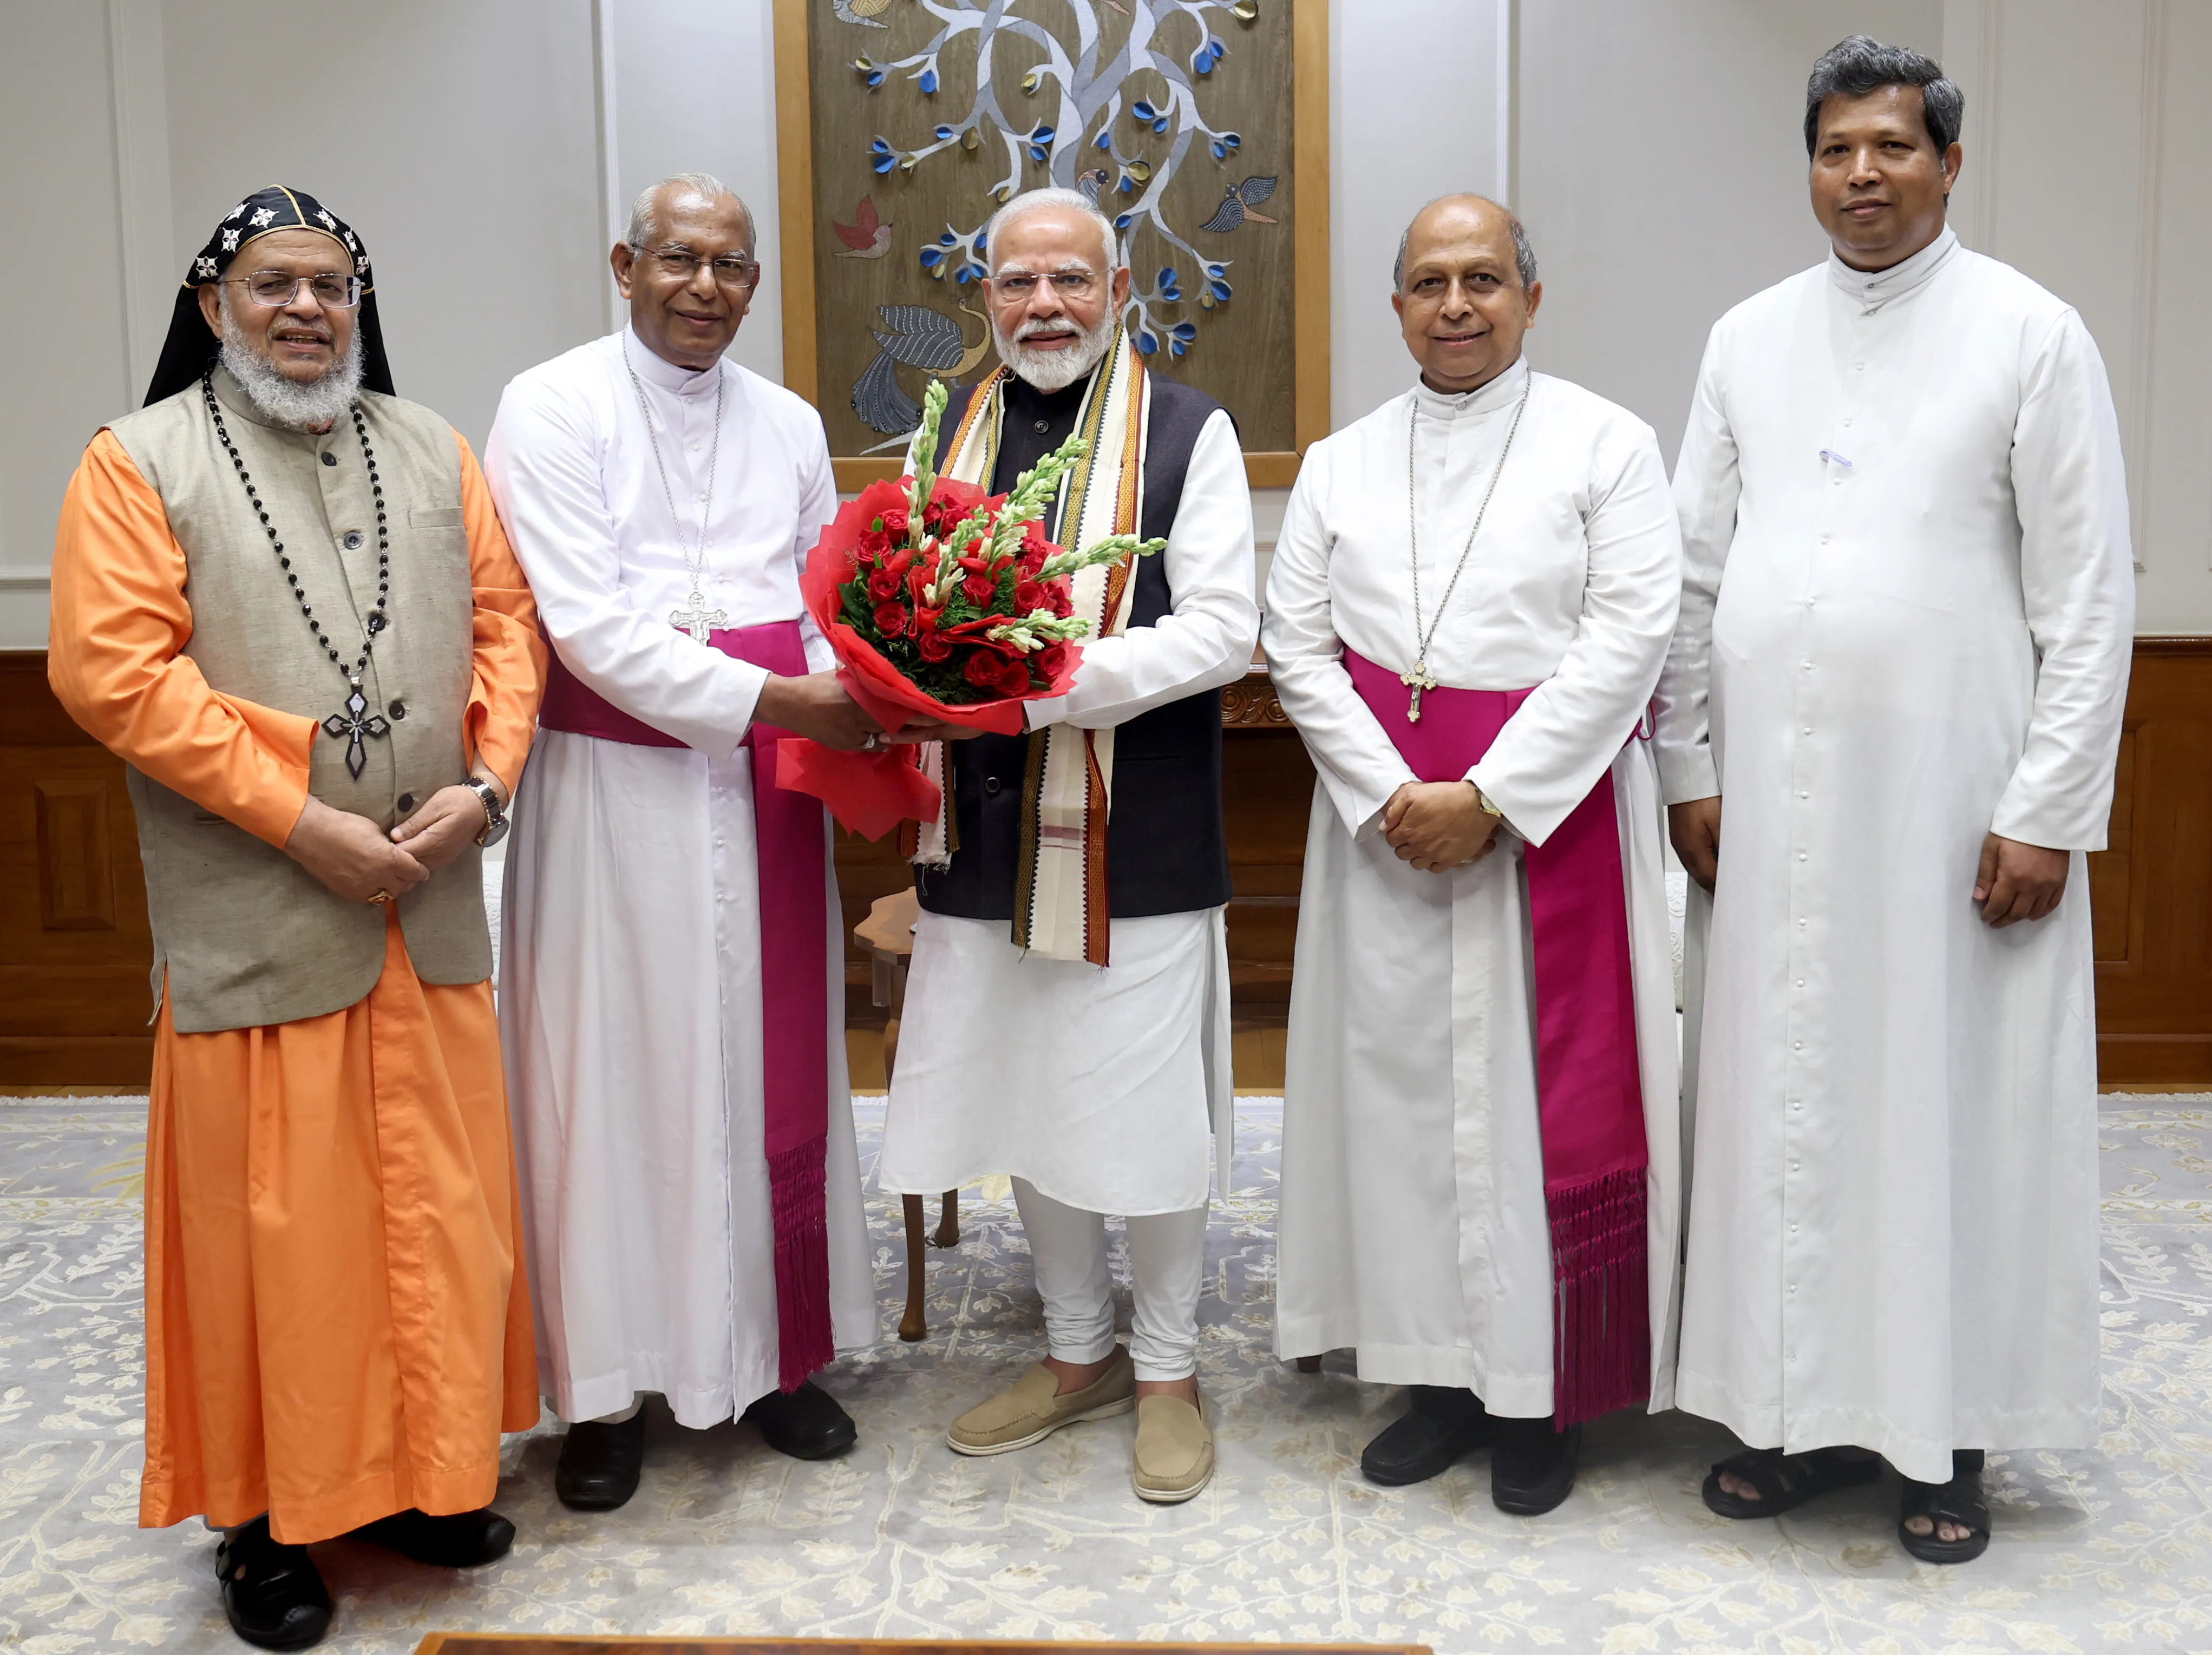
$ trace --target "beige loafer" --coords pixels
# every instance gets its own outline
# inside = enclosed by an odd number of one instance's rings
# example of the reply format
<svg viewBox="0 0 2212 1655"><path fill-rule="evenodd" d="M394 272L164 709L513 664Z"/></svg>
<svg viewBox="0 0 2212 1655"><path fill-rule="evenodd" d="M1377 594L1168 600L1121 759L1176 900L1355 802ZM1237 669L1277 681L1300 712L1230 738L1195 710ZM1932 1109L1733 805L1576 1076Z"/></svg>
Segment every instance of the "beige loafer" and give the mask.
<svg viewBox="0 0 2212 1655"><path fill-rule="evenodd" d="M1059 1395L1057 1377L1042 1362L1030 1367L1012 1387L957 1418L946 1434L950 1448L963 1455L985 1456L1011 1452L1033 1445L1066 1425L1122 1415L1135 1406L1133 1365L1126 1347L1117 1346L1105 1373L1083 1390Z"/></svg>
<svg viewBox="0 0 2212 1655"><path fill-rule="evenodd" d="M1132 1482L1138 1497L1153 1503L1178 1503L1193 1498L1210 1482L1215 1465L1212 1435L1202 1408L1167 1394L1144 1397L1137 1405L1138 1423L1132 1461Z"/></svg>

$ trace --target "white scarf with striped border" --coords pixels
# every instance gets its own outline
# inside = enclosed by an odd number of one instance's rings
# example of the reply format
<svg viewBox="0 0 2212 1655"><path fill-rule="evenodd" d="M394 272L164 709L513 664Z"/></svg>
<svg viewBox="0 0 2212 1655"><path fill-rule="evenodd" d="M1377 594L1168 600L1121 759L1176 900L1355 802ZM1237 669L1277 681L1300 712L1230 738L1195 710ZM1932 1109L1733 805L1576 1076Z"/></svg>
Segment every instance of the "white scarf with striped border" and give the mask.
<svg viewBox="0 0 2212 1655"><path fill-rule="evenodd" d="M1052 958L1108 964L1109 934L1105 841L1114 767L1114 731L1056 724L1030 734L1024 773L1012 941ZM1046 529L1056 545L1078 550L1110 535L1135 533L1140 508L1150 391L1148 373L1125 331L1117 328L1111 347L1092 373L1079 412L1076 430L1091 446L1066 477ZM1001 366L978 385L944 453L939 475L988 489L997 464L1007 369ZM1124 633L1133 596L1133 558L1082 569L1070 579L1073 615L1090 620L1091 640ZM943 796L937 820L922 825L914 860L928 866L946 866L956 845L949 773L941 744L930 743L922 755L924 771L939 784Z"/></svg>

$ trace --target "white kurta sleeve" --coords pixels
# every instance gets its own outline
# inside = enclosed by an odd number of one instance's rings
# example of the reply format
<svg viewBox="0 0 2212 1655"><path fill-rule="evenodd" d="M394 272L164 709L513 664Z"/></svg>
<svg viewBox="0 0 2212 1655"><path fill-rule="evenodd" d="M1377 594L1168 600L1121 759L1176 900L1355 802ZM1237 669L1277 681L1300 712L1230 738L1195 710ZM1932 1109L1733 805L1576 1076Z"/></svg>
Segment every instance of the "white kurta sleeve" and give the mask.
<svg viewBox="0 0 2212 1655"><path fill-rule="evenodd" d="M2029 367L2011 453L2011 476L2021 528L2021 574L2026 617L2039 656L2033 705L2024 748L1994 816L1991 831L2008 838L2052 849L2095 851L2105 847L2131 654L2135 597L2128 499L2115 409L2101 356L2079 316L2069 308L2051 328Z"/></svg>
<svg viewBox="0 0 2212 1655"><path fill-rule="evenodd" d="M1358 692L1343 664L1343 646L1334 623L1329 565L1334 549L1328 463L1323 450L1310 452L1292 490L1271 563L1261 640L1277 698L1301 736L1338 815L1356 840L1375 833L1385 805L1401 786L1418 779Z"/></svg>
<svg viewBox="0 0 2212 1655"><path fill-rule="evenodd" d="M1654 741L1665 803L1671 804L1717 795L1721 790L1711 746L1710 700L1712 627L1723 568L1733 540L1741 485L1736 443L1725 414L1722 394L1721 330L1717 324L1703 359L1673 482L1680 534L1683 567L1679 618L1654 700L1656 731Z"/></svg>
<svg viewBox="0 0 2212 1655"><path fill-rule="evenodd" d="M1596 785L1644 716L1675 625L1681 585L1680 537L1662 461L1650 427L1622 421L1609 427L1594 447L1584 533L1587 567L1580 627L1556 670L1516 709L1484 757L1467 773L1519 834L1540 846Z"/></svg>
<svg viewBox="0 0 2212 1655"><path fill-rule="evenodd" d="M611 704L696 749L726 759L743 738L768 674L764 670L696 644L660 615L644 612L621 584L617 529L607 506L599 459L599 440L581 397L538 383L517 381L503 395L485 453L485 470L501 518L536 597L540 620L563 665Z"/></svg>
<svg viewBox="0 0 2212 1655"><path fill-rule="evenodd" d="M1030 703L1028 717L1031 730L1058 721L1091 730L1116 726L1158 706L1234 682L1249 668L1261 621L1255 596L1253 520L1242 452L1231 416L1218 409L1203 424L1191 455L1176 518L1161 556L1172 598L1172 610L1150 627L1130 627L1119 635L1085 643L1073 685L1065 697Z"/></svg>

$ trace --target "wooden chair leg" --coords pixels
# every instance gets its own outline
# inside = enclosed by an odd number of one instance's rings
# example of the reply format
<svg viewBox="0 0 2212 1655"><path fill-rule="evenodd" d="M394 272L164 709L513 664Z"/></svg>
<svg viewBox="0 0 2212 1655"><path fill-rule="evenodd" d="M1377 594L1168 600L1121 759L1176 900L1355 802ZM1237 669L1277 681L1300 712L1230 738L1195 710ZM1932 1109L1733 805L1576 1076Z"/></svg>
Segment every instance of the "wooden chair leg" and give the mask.
<svg viewBox="0 0 2212 1655"><path fill-rule="evenodd" d="M1297 1370L1300 1373L1309 1374L1319 1373L1322 1364L1322 1358L1318 1355L1307 1355L1295 1359Z"/></svg>
<svg viewBox="0 0 2212 1655"><path fill-rule="evenodd" d="M908 1298L897 1334L902 1341L911 1343L925 1339L927 1332L924 1307L926 1277L923 1197L914 1193L902 1196L907 1248Z"/></svg>
<svg viewBox="0 0 2212 1655"><path fill-rule="evenodd" d="M933 1239L933 1245L939 1248L949 1248L957 1246L961 1239L957 1209L958 1190L945 1191L940 1202L940 1221Z"/></svg>

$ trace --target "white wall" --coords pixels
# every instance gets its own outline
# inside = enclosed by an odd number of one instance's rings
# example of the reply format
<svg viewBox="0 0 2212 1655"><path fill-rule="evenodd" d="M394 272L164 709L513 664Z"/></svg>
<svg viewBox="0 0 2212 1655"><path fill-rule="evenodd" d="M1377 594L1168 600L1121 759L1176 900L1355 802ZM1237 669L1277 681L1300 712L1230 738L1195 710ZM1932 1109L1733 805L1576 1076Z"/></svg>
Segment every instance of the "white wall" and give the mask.
<svg viewBox="0 0 2212 1655"><path fill-rule="evenodd" d="M2193 90L2212 70L2212 5L2183 0L1335 0L1332 18L1332 416L1341 425L1396 393L1412 373L1388 304L1389 266L1404 221L1432 195L1471 187L1510 197L1532 228L1547 291L1533 359L1629 405L1655 426L1671 458L1705 330L1728 305L1823 254L1804 197L1802 77L1817 52L1857 27L1942 55L1968 94L1967 167L1956 215L1967 243L2015 263L2081 308L2111 363L2135 487L2143 631L2212 630L2212 310L2200 300L2212 242L2212 105ZM404 0L325 11L253 0L5 0L0 6L0 222L29 228L0 274L15 325L0 351L0 648L41 644L52 526L66 478L91 430L139 400L185 259L241 191L281 178L321 193L370 243L398 385L481 443L507 377L610 326L616 316L605 258L631 193L666 172L700 167L724 176L756 209L768 279L732 355L771 376L781 371L770 0ZM1282 496L1257 500L1262 541L1272 539Z"/></svg>

